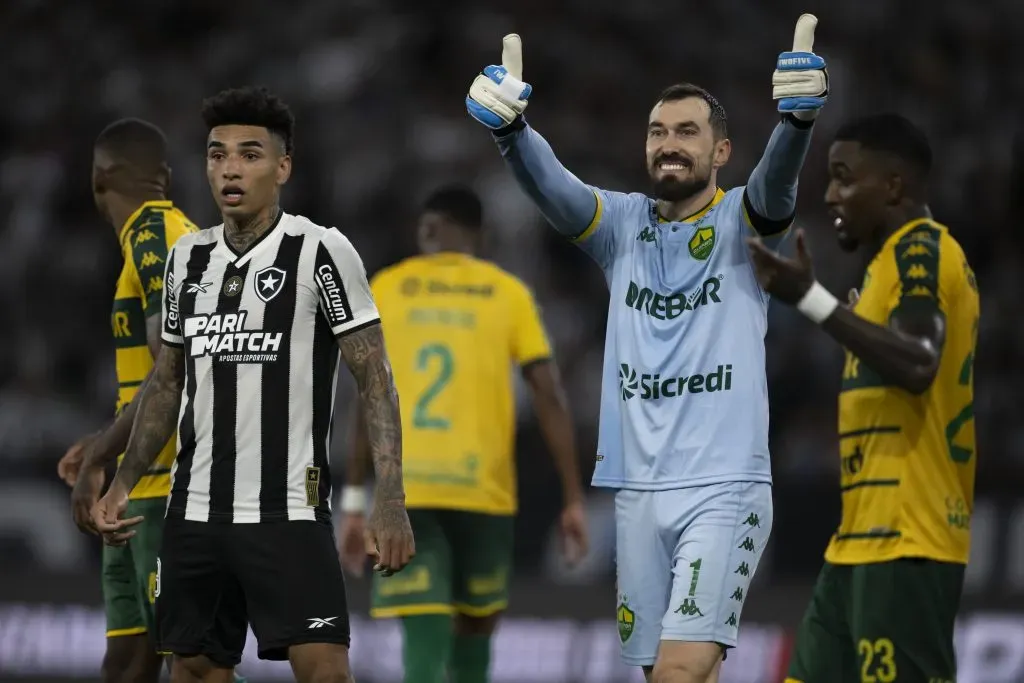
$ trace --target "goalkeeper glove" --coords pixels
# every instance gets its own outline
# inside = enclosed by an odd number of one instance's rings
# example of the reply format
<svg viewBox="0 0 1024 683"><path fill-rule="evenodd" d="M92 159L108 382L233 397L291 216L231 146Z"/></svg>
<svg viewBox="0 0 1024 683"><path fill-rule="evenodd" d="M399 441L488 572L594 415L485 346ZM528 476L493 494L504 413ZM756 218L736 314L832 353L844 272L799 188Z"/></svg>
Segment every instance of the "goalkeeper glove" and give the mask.
<svg viewBox="0 0 1024 683"><path fill-rule="evenodd" d="M489 65L474 79L466 99L467 112L475 119L492 130L497 130L513 124L525 110L533 88L522 81L522 47L519 35L510 33L503 38L502 65Z"/></svg>
<svg viewBox="0 0 1024 683"><path fill-rule="evenodd" d="M783 113L792 113L796 118L806 121L814 120L819 110L825 103L828 93L828 76L825 62L823 58L813 53L814 33L818 18L811 14L803 14L798 18L795 31L792 51L779 54L772 80L773 88L773 99L778 101L778 110Z"/></svg>

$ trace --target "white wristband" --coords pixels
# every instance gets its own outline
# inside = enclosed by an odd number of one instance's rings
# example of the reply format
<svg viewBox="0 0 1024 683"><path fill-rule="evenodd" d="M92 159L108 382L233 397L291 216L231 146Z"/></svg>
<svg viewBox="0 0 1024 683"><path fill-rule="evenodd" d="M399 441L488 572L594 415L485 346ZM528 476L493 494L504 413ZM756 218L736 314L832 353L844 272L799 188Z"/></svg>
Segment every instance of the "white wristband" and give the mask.
<svg viewBox="0 0 1024 683"><path fill-rule="evenodd" d="M838 299L834 296L823 286L815 281L812 286L796 305L797 309L816 324L820 324L828 318L839 305Z"/></svg>
<svg viewBox="0 0 1024 683"><path fill-rule="evenodd" d="M341 499L341 509L344 514L365 514L367 506L367 495L364 486L350 486L343 487Z"/></svg>

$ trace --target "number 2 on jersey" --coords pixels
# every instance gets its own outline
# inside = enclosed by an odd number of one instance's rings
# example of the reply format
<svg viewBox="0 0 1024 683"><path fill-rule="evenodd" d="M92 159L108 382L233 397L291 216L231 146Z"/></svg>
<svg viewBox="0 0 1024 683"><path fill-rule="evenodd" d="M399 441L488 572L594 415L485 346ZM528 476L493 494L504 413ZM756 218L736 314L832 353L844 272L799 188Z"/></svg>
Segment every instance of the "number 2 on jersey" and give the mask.
<svg viewBox="0 0 1024 683"><path fill-rule="evenodd" d="M973 401L971 401L950 421L946 428L946 437L951 459L957 463L964 463L969 462L973 454L972 449L956 445L954 441L961 430L974 416L973 409ZM974 336L974 345L963 362L959 375L958 382L962 387L971 384L977 339L978 320L975 320L973 332Z"/></svg>
<svg viewBox="0 0 1024 683"><path fill-rule="evenodd" d="M450 419L432 414L430 405L439 395L451 380L454 368L454 360L450 349L445 344L433 343L422 346L417 353L416 368L418 372L433 373L433 378L416 401L413 417L413 426L418 429L446 430L450 428Z"/></svg>

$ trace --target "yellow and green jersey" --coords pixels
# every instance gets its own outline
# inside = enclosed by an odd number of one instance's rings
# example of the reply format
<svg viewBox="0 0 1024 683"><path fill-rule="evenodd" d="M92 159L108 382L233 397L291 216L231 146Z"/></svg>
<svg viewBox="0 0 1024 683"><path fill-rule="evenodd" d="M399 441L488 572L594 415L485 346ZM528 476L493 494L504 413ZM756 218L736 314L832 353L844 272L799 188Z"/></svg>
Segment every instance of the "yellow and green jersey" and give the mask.
<svg viewBox="0 0 1024 683"><path fill-rule="evenodd" d="M403 434L403 462L407 507L450 509L511 516L517 509L514 451L515 421L514 371L519 367L550 358L552 352L531 292L519 279L489 262L455 252L409 258L377 274L371 283L400 400Z"/></svg>
<svg viewBox="0 0 1024 683"><path fill-rule="evenodd" d="M945 317L945 339L938 371L930 388L918 396L889 384L851 353L847 352L839 403L839 429L843 512L840 525L826 552L826 561L838 564L863 564L913 557L966 564L969 552L969 533L977 458L973 412L973 366L980 308L976 279L961 248L945 227L926 218L909 222L892 235L868 267L855 313L872 322L886 327L894 311L913 306Z"/></svg>
<svg viewBox="0 0 1024 683"><path fill-rule="evenodd" d="M150 315L160 315L165 263L169 249L181 236L199 229L169 201L151 201L144 204L127 219L120 233L120 243L124 264L116 285L111 321L116 351L116 368L119 387L116 409L118 413L131 402L155 362L147 342L146 321ZM132 499L166 497L170 490L170 469L175 457L176 439L172 438L164 448L148 473L141 478L131 494Z"/></svg>

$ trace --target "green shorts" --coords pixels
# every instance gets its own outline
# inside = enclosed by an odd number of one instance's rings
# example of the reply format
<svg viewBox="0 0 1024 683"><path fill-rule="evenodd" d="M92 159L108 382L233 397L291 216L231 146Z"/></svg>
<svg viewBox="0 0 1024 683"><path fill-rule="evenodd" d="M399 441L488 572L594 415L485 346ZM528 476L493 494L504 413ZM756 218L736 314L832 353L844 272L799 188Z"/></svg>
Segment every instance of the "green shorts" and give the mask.
<svg viewBox="0 0 1024 683"><path fill-rule="evenodd" d="M514 517L451 510L429 509L410 509L408 513L416 541L416 555L410 564L400 572L390 577L374 576L370 616L379 618L458 613L479 617L487 616L504 610L508 600L508 582L511 571Z"/></svg>
<svg viewBox="0 0 1024 683"><path fill-rule="evenodd" d="M102 560L102 585L107 625L106 637L113 637L153 633L155 628L154 609L155 594L157 586L157 565L162 535L166 498L150 498L129 501L125 518L141 515L146 519L134 527L136 534L125 546L119 547L104 546Z"/></svg>
<svg viewBox="0 0 1024 683"><path fill-rule="evenodd" d="M911 558L880 563L861 565L834 565L826 563L820 573L811 600L799 629L786 683L952 683L957 676L953 637L955 620L959 606L965 570L965 565Z"/></svg>

